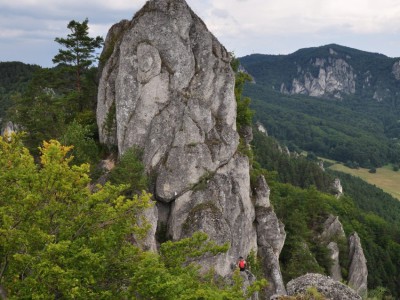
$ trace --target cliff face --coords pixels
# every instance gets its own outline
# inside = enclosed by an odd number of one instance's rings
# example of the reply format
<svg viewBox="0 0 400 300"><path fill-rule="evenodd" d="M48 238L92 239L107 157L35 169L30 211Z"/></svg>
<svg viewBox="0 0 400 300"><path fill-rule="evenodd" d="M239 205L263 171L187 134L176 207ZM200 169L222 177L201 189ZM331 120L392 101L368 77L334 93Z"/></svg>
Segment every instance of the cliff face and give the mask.
<svg viewBox="0 0 400 300"><path fill-rule="evenodd" d="M349 238L349 256L350 260L349 277L349 285L356 290L358 294L362 296L366 296L367 292L367 279L368 273L367 266L367 262L363 252L360 239L357 233L353 233Z"/></svg>
<svg viewBox="0 0 400 300"><path fill-rule="evenodd" d="M314 97L344 100L358 98L362 101L369 99L391 103L400 93L398 83L400 76L400 62L395 58L387 57L381 54L366 52L334 44L329 44L321 47L301 49L289 55L265 55L255 54L240 58L241 64L246 70L254 78L258 85L264 85L286 94L300 94Z"/></svg>
<svg viewBox="0 0 400 300"><path fill-rule="evenodd" d="M119 37L114 43L113 52L104 66L100 82L97 113L101 141L117 145L120 155L133 145L144 149L144 160L147 170L156 174L156 195L159 200L169 202L184 194L203 177L208 176L231 160L236 150L239 138L235 128L236 104L233 91L234 75L230 67L230 55L208 31L204 24L190 9L184 1L149 1L128 25L124 20L118 27L122 30L113 30L110 34ZM106 49L112 47L107 44Z"/></svg>
<svg viewBox="0 0 400 300"><path fill-rule="evenodd" d="M129 21L125 20L113 26L109 31L101 58L101 74L98 98L97 119L101 141L111 147L116 147L120 156L129 148L136 147L143 150L143 164L152 181L152 191L157 204L155 208L146 212L145 217L153 226L153 230L141 246L148 250L157 251L156 228L175 241L190 236L197 231L202 231L219 244L228 243L231 247L226 254L202 258L201 265L213 267L220 276L231 276L238 256L248 256L252 250L261 258L263 275L271 282L265 293L267 298L273 294L287 294L279 264L279 258L286 236L283 224L277 217L269 201L270 190L263 176L259 178L251 190L248 158L238 153L239 135L236 130L236 103L234 95L234 74L230 66L230 55L183 0L151 0ZM245 128L241 134L247 144L252 140L251 128ZM330 91L334 91L331 83L324 85ZM340 61L336 65L348 70ZM325 68L325 62L318 63Z"/></svg>
<svg viewBox="0 0 400 300"><path fill-rule="evenodd" d="M332 97L340 99L342 98L344 94L354 94L356 84L354 70L344 59L334 57L335 53L331 48L330 52L333 56L326 59L324 58L316 58L310 61L310 65L314 72L313 72L306 67L304 70L302 66L298 65L298 75L293 79L290 87L286 87L283 82L281 86L281 92L291 94L303 94L316 97ZM315 69L317 69L317 74L314 75Z"/></svg>
<svg viewBox="0 0 400 300"><path fill-rule="evenodd" d="M237 153L239 138L236 128L236 103L234 95L234 74L230 66L231 57L227 51L207 29L203 22L193 13L184 0L154 0L148 2L134 17L132 21L122 21L110 29L102 56L101 75L98 98L97 118L101 142L117 148L120 155L133 146L143 149L143 161L154 182L154 195L157 202L157 210L150 213L152 222L158 223L159 227L167 228L167 235L176 240L189 236L200 230L219 243L230 243L230 248L227 254L204 259L203 264L213 266L218 273L223 276L231 274L238 256L247 256L253 249L257 254L258 244L270 250L275 262L273 273L276 288L281 292L284 288L278 261L285 237L283 227L270 206L265 179L261 184L257 202L257 212L252 200L248 158ZM271 220L275 233L271 235L268 224L264 223L255 226L256 217L260 224L262 220ZM155 249L151 238L145 246L149 249ZM251 131L247 135L251 140ZM156 214L157 221L152 217Z"/></svg>

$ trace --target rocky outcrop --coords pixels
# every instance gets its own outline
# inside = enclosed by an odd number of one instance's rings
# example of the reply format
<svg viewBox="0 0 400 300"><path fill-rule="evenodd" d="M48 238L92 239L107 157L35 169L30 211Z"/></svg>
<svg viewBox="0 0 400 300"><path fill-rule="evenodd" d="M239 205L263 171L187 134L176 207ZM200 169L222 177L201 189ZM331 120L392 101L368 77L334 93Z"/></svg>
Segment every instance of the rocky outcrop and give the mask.
<svg viewBox="0 0 400 300"><path fill-rule="evenodd" d="M263 263L263 272L269 283L269 285L266 289L267 300L272 294L278 294L285 295L286 291L281 272L279 262L279 257L286 238L286 234L283 223L278 219L270 204L269 196L270 194L270 190L263 176L259 176L257 180L255 191L256 222L257 226L257 233L258 255Z"/></svg>
<svg viewBox="0 0 400 300"><path fill-rule="evenodd" d="M341 271L341 267L339 261L339 257L340 253L339 248L337 243L332 241L327 246L328 250L329 249L331 254L330 257L332 261L332 264L329 271L330 277L335 280L340 282L343 279Z"/></svg>
<svg viewBox="0 0 400 300"><path fill-rule="evenodd" d="M396 79L396 80L400 80L400 61L395 62L392 68L392 73Z"/></svg>
<svg viewBox="0 0 400 300"><path fill-rule="evenodd" d="M341 238L345 238L345 233L342 225L337 216L329 215L326 221L324 222L323 226L323 230L321 235L321 239L324 241L328 242L334 240L332 239Z"/></svg>
<svg viewBox="0 0 400 300"><path fill-rule="evenodd" d="M330 250L332 262L329 275L335 280L340 281L342 280L341 267L339 261L340 254L339 249L337 242L341 239L345 239L346 238L344 230L342 225L338 218L332 215L330 215L324 223L323 226L323 230L320 236L322 243Z"/></svg>
<svg viewBox="0 0 400 300"><path fill-rule="evenodd" d="M236 103L234 99L234 75L230 65L230 55L208 30L202 21L194 14L183 0L165 0L161 1L148 1L144 8L137 13L129 25L124 21L119 27L118 34L110 33L106 40L113 40L112 36L119 36L113 47L113 52L104 64L99 86L97 116L101 141L107 143L116 143L120 155L133 146L142 148L144 152L144 162L148 171L156 175L156 198L163 201L169 202L184 194L203 177L214 172L229 161L235 152L238 144L238 135L236 131ZM116 124L115 134L106 130L111 124Z"/></svg>
<svg viewBox="0 0 400 300"><path fill-rule="evenodd" d="M252 250L257 251L257 235L255 225L255 209L250 197L249 158L236 154L240 136L236 131L236 103L234 95L234 74L230 65L231 58L228 52L207 29L205 25L189 7L184 0L151 0L129 21L123 21L112 28L107 37L102 63L98 97L97 120L102 142L118 148L119 156L132 146L142 148L145 168L153 180L153 193L157 201L159 231L165 231L164 235L176 240L192 235L195 231L203 231L219 244L228 243L230 247L228 253L202 259L202 265L212 265L219 275L225 276L231 273L231 264L240 256L246 257Z"/></svg>
<svg viewBox="0 0 400 300"><path fill-rule="evenodd" d="M332 185L333 191L338 199L339 198L343 195L343 188L341 184L341 182L339 178L335 178L335 179Z"/></svg>
<svg viewBox="0 0 400 300"><path fill-rule="evenodd" d="M348 284L357 291L358 294L362 296L366 296L367 292L367 279L368 275L367 262L363 252L360 239L357 233L353 233L349 238L349 254L350 264L348 280Z"/></svg>
<svg viewBox="0 0 400 300"><path fill-rule="evenodd" d="M297 294L306 292L309 287L315 287L322 295L328 299L335 300L352 300L363 299L356 292L347 286L326 276L319 274L311 274L307 274L292 280L287 284L287 291L288 295L293 296Z"/></svg>
<svg viewBox="0 0 400 300"><path fill-rule="evenodd" d="M317 97L333 97L341 99L343 95L355 94L356 76L354 70L343 58L334 58L335 54L330 53L330 57L326 59L318 58L311 60L309 68L313 70L304 70L298 65L298 76L292 80L291 86L288 87L284 84L281 85L281 92L289 94L302 94Z"/></svg>
<svg viewBox="0 0 400 300"><path fill-rule="evenodd" d="M207 233L210 238L222 244L228 242L231 246L227 254L222 255L215 257L207 258L206 265L213 265L218 274L225 276L231 273L231 262L235 262L238 256L246 257L252 250L257 250L257 237L253 223L255 218L255 212L254 207L250 199L249 168L247 157L238 156L234 156L232 160L226 165L218 169L216 173L205 178L190 190L178 198L172 203L168 226L169 235L175 240L190 236L195 232L200 230Z"/></svg>
<svg viewBox="0 0 400 300"><path fill-rule="evenodd" d="M349 256L350 266L348 272L348 284L361 296L366 295L367 289L367 280L368 272L365 258L359 237L358 237L357 233L353 233L348 239L349 251ZM341 281L342 279L341 268L339 262L340 253L338 245L338 241L346 239L346 236L342 225L337 216L330 215L324 223L323 226L323 230L320 236L321 242L326 245L331 252L331 258L333 263L330 270L330 275L334 280Z"/></svg>
<svg viewBox="0 0 400 300"><path fill-rule="evenodd" d="M156 232L158 219L158 210L156 205L153 205L152 207L145 209L139 217L139 221L137 225L143 227L147 225L149 229L146 236L142 238L143 237L139 237L133 236L133 237L139 247L144 250L147 251L157 252Z"/></svg>
<svg viewBox="0 0 400 300"><path fill-rule="evenodd" d="M243 292L245 292L248 287L255 282L257 278L250 272L247 270L243 271L245 272L240 272L240 275L243 281ZM246 299L248 300L259 300L259 296L258 292L256 292L249 298Z"/></svg>
<svg viewBox="0 0 400 300"><path fill-rule="evenodd" d="M243 140L245 144L245 145L250 146L250 144L253 139L253 134L252 127L248 125L244 125L246 126L242 126L239 130L239 134L240 136Z"/></svg>
<svg viewBox="0 0 400 300"><path fill-rule="evenodd" d="M264 133L267 137L268 135L268 134L267 130L263 124L259 122L257 122L256 125L257 130L262 133Z"/></svg>
<svg viewBox="0 0 400 300"><path fill-rule="evenodd" d="M13 122L9 121L1 129L1 136L10 135L18 131L18 126L16 126Z"/></svg>

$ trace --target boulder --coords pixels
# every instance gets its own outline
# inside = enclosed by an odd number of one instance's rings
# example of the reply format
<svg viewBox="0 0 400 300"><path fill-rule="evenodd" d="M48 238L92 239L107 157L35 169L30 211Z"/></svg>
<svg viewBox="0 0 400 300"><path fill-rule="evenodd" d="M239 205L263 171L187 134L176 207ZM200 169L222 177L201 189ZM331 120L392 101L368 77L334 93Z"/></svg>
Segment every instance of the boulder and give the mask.
<svg viewBox="0 0 400 300"><path fill-rule="evenodd" d="M287 291L288 295L293 296L297 294L306 292L309 287L315 287L322 295L328 299L333 300L361 300L362 298L353 290L349 287L324 275L308 273L308 274L302 276L292 280L287 284Z"/></svg>

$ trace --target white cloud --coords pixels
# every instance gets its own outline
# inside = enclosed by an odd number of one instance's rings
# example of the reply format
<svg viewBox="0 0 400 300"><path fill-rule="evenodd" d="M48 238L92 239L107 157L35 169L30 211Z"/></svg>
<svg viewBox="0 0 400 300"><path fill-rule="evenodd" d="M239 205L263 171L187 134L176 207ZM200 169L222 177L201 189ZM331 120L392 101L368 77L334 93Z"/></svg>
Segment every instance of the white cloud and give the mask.
<svg viewBox="0 0 400 300"><path fill-rule="evenodd" d="M187 0L193 11L203 19L207 26L229 50L234 50L239 56L254 52L267 53L288 53L304 47L315 46L334 42L356 47L358 40L362 50L381 52L396 55L399 39L395 34L400 32L400 0L394 0L238 0ZM71 19L79 21L89 18L90 34L94 36L100 35L105 37L111 25L123 19L131 19L135 12L145 4L146 0L0 0L0 61L12 52L12 39L37 41L45 49L44 40L48 41L47 49L54 48L54 38L64 36L68 33L66 26Z"/></svg>
<svg viewBox="0 0 400 300"><path fill-rule="evenodd" d="M206 11L205 17L205 21L222 34L228 34L237 30L235 26L246 29L265 34L286 33L307 33L319 32L329 28L335 28L345 30L349 30L355 33L374 33L387 31L400 30L400 1L394 0L382 0L378 1L364 0L305 0L301 1L285 0L252 0L242 1L238 0L234 1L230 0L214 0ZM234 19L241 20L237 24L231 23L227 27L226 20L227 16L220 17L210 12L217 11L224 11Z"/></svg>

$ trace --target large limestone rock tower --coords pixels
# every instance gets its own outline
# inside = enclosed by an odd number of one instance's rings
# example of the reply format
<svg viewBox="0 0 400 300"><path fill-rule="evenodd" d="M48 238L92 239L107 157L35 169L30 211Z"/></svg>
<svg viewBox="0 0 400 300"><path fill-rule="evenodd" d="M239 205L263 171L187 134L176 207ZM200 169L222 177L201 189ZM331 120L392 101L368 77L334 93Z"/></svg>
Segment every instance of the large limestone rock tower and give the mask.
<svg viewBox="0 0 400 300"><path fill-rule="evenodd" d="M195 231L205 231L215 242L231 244L227 254L205 259L222 276L229 275L237 258L258 250L257 240L266 230L266 214L273 214L274 225L279 243L268 242L271 235L262 239L262 246L265 252L277 259L284 240L283 225L279 223L268 202L257 206L263 209L257 214L251 198L248 158L237 152L239 136L236 130L236 103L234 95L234 74L230 65L231 58L228 52L207 29L205 24L188 6L184 0L151 0L129 21L122 21L110 29L102 56L101 75L98 98L97 119L101 141L111 146L116 146L120 155L133 146L141 148L146 169L154 180L154 196L157 201L157 213L158 225L167 226L167 235L176 240L192 235ZM284 288L278 264L273 270L276 286ZM256 218L265 222L257 226Z"/></svg>

